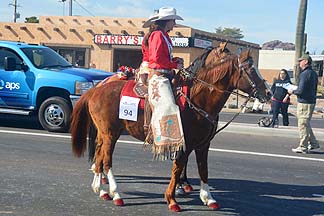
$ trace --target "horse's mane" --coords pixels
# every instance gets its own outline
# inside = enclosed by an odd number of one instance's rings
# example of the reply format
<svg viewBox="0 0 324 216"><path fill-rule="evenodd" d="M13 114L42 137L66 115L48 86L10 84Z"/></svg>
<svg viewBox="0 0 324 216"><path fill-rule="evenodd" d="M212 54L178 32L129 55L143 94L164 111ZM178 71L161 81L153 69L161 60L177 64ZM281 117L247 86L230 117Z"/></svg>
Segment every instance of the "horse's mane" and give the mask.
<svg viewBox="0 0 324 216"><path fill-rule="evenodd" d="M197 79L202 80L210 84L214 84L218 82L223 79L227 75L232 75L230 74L233 70L233 67L235 67L235 61L233 61L237 59L237 56L229 53L225 58L220 59L220 61L211 61L208 63L197 72L196 77ZM197 95L202 89L203 88L208 86L204 85L200 82L199 82L194 85L193 86L191 92L191 96ZM215 55L214 60L216 57Z"/></svg>

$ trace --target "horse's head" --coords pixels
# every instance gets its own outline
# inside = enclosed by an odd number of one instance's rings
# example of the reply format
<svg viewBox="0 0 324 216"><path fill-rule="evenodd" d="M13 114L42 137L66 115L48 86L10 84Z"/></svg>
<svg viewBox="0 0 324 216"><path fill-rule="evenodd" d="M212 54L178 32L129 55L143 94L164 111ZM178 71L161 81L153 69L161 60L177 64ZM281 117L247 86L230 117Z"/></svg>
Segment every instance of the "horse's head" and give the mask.
<svg viewBox="0 0 324 216"><path fill-rule="evenodd" d="M262 103L270 100L272 95L271 91L268 85L258 70L254 65L253 63L253 59L251 55L251 51L250 49L246 51L241 53L238 59L240 76L237 82L236 88L245 92L249 94L250 96L258 98Z"/></svg>
<svg viewBox="0 0 324 216"><path fill-rule="evenodd" d="M197 73L193 73L192 76L197 84L192 91L192 95L198 94L198 93L202 88L206 87L211 90L215 90L218 92L231 93L234 89L238 89L248 94L252 97L257 97L262 103L270 100L272 94L265 81L253 64L253 59L249 50L244 52L239 56L230 52L228 48L226 48L227 43L221 43L217 48L210 49L203 65Z"/></svg>

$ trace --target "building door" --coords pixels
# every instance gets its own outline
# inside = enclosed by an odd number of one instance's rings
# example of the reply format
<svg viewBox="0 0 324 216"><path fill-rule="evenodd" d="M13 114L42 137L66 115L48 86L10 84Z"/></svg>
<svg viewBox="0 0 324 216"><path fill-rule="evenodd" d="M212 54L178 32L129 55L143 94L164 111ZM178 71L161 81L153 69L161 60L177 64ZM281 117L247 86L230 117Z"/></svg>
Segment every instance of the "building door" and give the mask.
<svg viewBox="0 0 324 216"><path fill-rule="evenodd" d="M117 71L117 69L121 66L127 66L131 67L135 69L139 67L142 61L142 55L141 50L137 49L114 49L113 64L113 71Z"/></svg>
<svg viewBox="0 0 324 216"><path fill-rule="evenodd" d="M30 71L30 67L26 72L22 69L21 65L23 65L23 59L13 50L6 48L0 47L0 107L2 106L7 108L11 107L15 108L19 108L30 109L30 105L32 104L33 97L32 97L35 86L35 78L34 74ZM4 66L4 61L6 57L10 57L15 59L17 67L16 70L10 71L5 71Z"/></svg>
<svg viewBox="0 0 324 216"><path fill-rule="evenodd" d="M319 77L322 77L323 75L323 63L324 61L322 60L320 61L313 61L313 64L312 65L314 70L318 73Z"/></svg>
<svg viewBox="0 0 324 216"><path fill-rule="evenodd" d="M88 67L88 65L86 63L86 48L74 48L68 47L70 48L56 47L50 47L53 49L57 52L73 65L79 67Z"/></svg>

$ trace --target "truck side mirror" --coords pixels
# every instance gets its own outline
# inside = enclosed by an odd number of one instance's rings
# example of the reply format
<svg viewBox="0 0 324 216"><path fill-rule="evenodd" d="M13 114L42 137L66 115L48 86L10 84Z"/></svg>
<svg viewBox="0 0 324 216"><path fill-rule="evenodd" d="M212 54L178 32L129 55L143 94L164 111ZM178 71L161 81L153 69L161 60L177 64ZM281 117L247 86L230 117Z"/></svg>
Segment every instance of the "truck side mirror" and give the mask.
<svg viewBox="0 0 324 216"><path fill-rule="evenodd" d="M12 71L16 70L16 59L12 57L5 57L4 62L4 67L5 71Z"/></svg>

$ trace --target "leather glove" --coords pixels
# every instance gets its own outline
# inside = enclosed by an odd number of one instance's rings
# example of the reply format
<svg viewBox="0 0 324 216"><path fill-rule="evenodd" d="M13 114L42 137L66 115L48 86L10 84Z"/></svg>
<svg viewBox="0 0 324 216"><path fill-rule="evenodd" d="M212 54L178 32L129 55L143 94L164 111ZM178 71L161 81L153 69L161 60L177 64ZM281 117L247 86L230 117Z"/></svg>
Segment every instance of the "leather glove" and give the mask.
<svg viewBox="0 0 324 216"><path fill-rule="evenodd" d="M183 63L178 63L177 68L178 69L182 69L184 67Z"/></svg>

